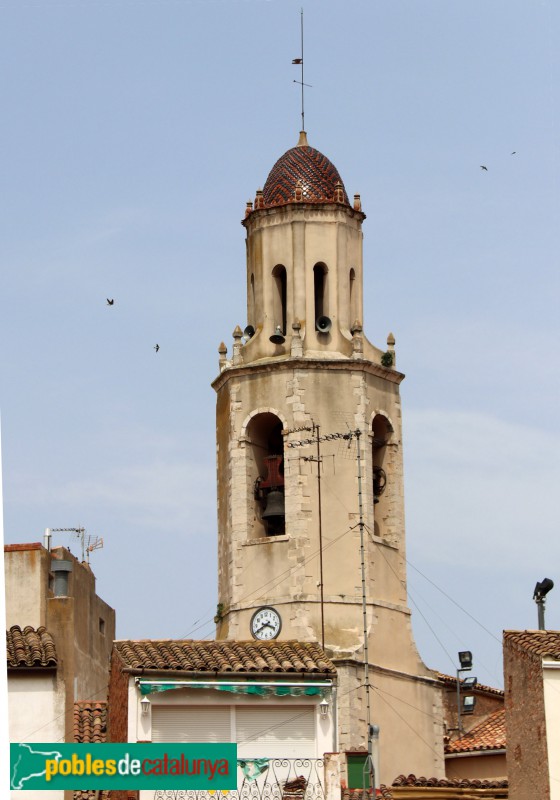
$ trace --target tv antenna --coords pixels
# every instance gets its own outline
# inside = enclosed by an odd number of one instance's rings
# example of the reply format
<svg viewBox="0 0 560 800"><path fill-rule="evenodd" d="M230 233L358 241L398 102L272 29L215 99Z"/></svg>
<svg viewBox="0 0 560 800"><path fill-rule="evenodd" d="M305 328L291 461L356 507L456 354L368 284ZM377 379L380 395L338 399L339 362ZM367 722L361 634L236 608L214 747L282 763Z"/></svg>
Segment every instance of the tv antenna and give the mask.
<svg viewBox="0 0 560 800"><path fill-rule="evenodd" d="M303 16L303 9L302 7L300 16L301 22L301 56L292 60L292 65L301 65L301 77L299 81L294 79L293 82L301 85L301 109L302 125L301 130L305 132L304 111L304 87L312 88L311 85L304 83L304 39Z"/></svg>
<svg viewBox="0 0 560 800"><path fill-rule="evenodd" d="M69 532L74 534L79 539L81 546L81 560L89 564L89 554L94 551L103 547L103 538L87 536L87 543L86 540L86 531L84 527L69 527L65 528L49 528L49 540L51 532Z"/></svg>

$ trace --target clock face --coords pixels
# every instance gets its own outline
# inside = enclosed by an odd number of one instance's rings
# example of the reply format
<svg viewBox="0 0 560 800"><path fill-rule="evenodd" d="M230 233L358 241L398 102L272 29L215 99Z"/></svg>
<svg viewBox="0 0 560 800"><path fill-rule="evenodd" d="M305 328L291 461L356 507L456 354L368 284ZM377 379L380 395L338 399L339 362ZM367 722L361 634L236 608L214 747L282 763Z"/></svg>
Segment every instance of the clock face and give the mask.
<svg viewBox="0 0 560 800"><path fill-rule="evenodd" d="M281 619L279 614L273 607L262 607L255 612L252 617L250 626L252 636L256 639L265 641L274 639L279 635L281 628Z"/></svg>

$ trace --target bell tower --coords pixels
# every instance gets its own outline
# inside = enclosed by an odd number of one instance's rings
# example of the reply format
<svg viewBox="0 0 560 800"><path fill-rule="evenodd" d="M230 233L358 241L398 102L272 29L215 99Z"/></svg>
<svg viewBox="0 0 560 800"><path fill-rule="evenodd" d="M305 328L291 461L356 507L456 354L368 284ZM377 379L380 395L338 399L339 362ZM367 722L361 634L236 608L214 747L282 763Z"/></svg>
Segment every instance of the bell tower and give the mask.
<svg viewBox="0 0 560 800"><path fill-rule="evenodd" d="M420 660L412 635L406 590L401 408L399 387L404 375L396 370L395 339L390 333L384 349L370 344L363 331L362 207L359 194L350 202L340 175L330 160L309 144L303 131L297 144L278 160L245 212L247 267L247 326L234 329L231 355L220 345L220 374L212 384L217 393L217 445L219 576L218 639L274 638L321 642L338 667L338 742L341 750L366 747L364 671L364 588L373 722L381 726L382 772L389 781L399 773L394 753L410 740L404 768L431 775L443 774L441 699L433 675ZM364 587L362 581L360 527L365 537Z"/></svg>

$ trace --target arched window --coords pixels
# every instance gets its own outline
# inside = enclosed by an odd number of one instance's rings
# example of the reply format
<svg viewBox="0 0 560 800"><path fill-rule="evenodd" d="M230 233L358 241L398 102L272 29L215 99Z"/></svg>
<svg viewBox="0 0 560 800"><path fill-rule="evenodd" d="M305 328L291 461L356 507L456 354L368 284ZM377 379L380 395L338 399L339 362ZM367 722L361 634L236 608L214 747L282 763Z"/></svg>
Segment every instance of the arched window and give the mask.
<svg viewBox="0 0 560 800"><path fill-rule="evenodd" d="M358 317L357 310L356 285L356 277L354 268L351 268L349 274L349 315L348 326L350 329Z"/></svg>
<svg viewBox="0 0 560 800"><path fill-rule="evenodd" d="M287 276L285 267L279 264L275 266L272 272L273 282L273 308L274 318L273 322L274 328L280 326L283 334L286 335L287 317Z"/></svg>
<svg viewBox="0 0 560 800"><path fill-rule="evenodd" d="M316 263L313 269L314 277L314 302L315 320L316 326L319 318L327 315L327 266L323 263Z"/></svg>
<svg viewBox="0 0 560 800"><path fill-rule="evenodd" d="M255 416L248 425L247 432L250 444L248 468L254 491L254 535L258 537L280 535L285 532L284 479L283 429L282 422L275 414L265 412Z"/></svg>
<svg viewBox="0 0 560 800"><path fill-rule="evenodd" d="M387 463L387 445L391 437L393 430L389 420L381 414L377 414L374 418L372 424L372 483L374 507L374 533L379 536L385 536L385 518L387 514L387 498L385 492L390 476Z"/></svg>
<svg viewBox="0 0 560 800"><path fill-rule="evenodd" d="M255 283L254 274L251 274L250 279L249 301L248 318L248 323L254 326L256 325L255 316Z"/></svg>

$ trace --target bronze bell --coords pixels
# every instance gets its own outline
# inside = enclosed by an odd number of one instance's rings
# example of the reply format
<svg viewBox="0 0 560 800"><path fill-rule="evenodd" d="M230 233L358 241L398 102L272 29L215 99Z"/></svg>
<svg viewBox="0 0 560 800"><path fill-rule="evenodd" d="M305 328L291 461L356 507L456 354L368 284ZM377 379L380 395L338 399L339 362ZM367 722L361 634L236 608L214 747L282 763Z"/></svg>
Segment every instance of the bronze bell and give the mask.
<svg viewBox="0 0 560 800"><path fill-rule="evenodd" d="M284 493L273 488L266 496L266 507L262 514L262 519L268 519L276 517L285 517L285 510Z"/></svg>
<svg viewBox="0 0 560 800"><path fill-rule="evenodd" d="M283 334L282 329L278 324L273 335L268 338L273 343L279 345L284 344L285 338Z"/></svg>

